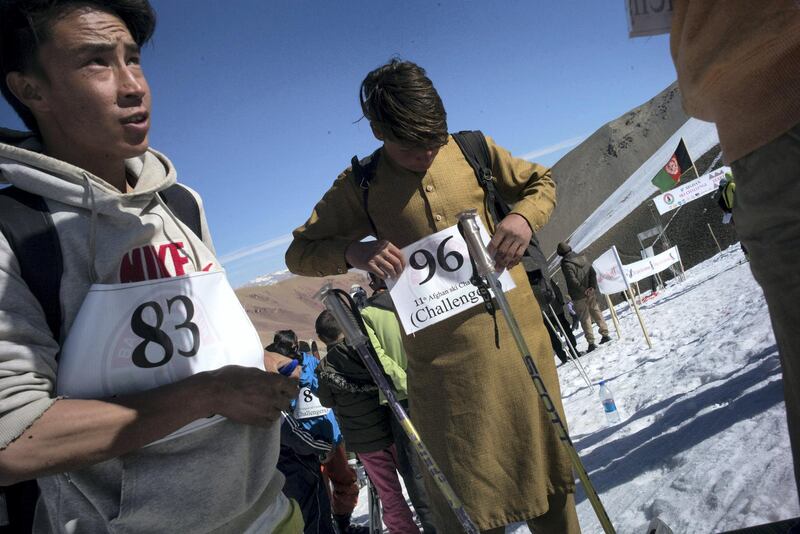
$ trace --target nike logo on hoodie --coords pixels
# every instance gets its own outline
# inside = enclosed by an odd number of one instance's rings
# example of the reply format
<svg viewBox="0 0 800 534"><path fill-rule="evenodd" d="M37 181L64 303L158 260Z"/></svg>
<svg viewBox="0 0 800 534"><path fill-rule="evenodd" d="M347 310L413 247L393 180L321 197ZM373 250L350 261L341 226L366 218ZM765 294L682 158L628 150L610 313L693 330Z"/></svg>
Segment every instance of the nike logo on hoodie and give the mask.
<svg viewBox="0 0 800 534"><path fill-rule="evenodd" d="M123 256L120 265L119 278L121 283L127 283L181 276L187 273L185 265L190 263L190 259L184 251L184 242L170 242L149 245L132 249Z"/></svg>

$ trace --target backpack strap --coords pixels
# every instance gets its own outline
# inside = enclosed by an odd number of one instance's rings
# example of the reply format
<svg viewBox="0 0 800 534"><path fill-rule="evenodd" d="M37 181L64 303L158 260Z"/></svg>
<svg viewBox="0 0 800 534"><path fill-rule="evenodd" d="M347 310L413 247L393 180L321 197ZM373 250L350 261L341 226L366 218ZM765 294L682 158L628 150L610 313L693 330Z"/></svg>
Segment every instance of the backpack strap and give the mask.
<svg viewBox="0 0 800 534"><path fill-rule="evenodd" d="M467 130L452 134L455 141L461 150L465 158L472 168L480 185L484 190L486 195L485 199L486 205L494 225L498 224L511 210L502 199L497 190L495 181L492 175L492 168L490 152L484 134L478 130L471 131Z"/></svg>
<svg viewBox="0 0 800 534"><path fill-rule="evenodd" d="M375 237L377 238L378 234L376 226L368 210L369 187L375 175L380 156L380 149L378 149L369 156L360 161L357 156L353 156L351 161L352 167L352 175L356 185L362 192L363 205L365 213L371 226Z"/></svg>
<svg viewBox="0 0 800 534"><path fill-rule="evenodd" d="M43 197L12 186L0 190L0 230L7 240L19 263L22 277L42 307L49 327L55 340L60 340L61 332L61 313L60 290L63 265L60 243L48 206ZM185 188L178 183L158 193L166 204L180 220L202 239L200 210L195 197Z"/></svg>
<svg viewBox="0 0 800 534"><path fill-rule="evenodd" d="M484 189L486 196L485 200L488 211L495 226L511 212L511 208L502 198L497 190L496 183L491 170L491 159L487 142L483 133L477 129L473 131L463 131L452 134L467 161L473 169L480 185ZM531 284L548 285L547 262L534 231L530 242L522 259L523 266L527 272ZM547 287L542 287L543 292L548 293Z"/></svg>
<svg viewBox="0 0 800 534"><path fill-rule="evenodd" d="M42 197L11 186L0 190L0 230L8 242L19 264L22 277L43 309L46 320L54 339L59 340L61 331L60 287L63 270L63 261L60 244L46 201ZM39 493L38 483L34 480L28 480L6 487L0 487L0 493L6 509L8 524L0 528L0 532L31 532L33 527L33 517Z"/></svg>
<svg viewBox="0 0 800 534"><path fill-rule="evenodd" d="M190 191L179 183L176 183L168 188L163 190L158 193L164 202L177 218L187 226L202 240L202 230L200 209L196 199Z"/></svg>
<svg viewBox="0 0 800 534"><path fill-rule="evenodd" d="M60 293L61 279L63 272L63 261L60 244L46 201L42 197L12 186L0 190L0 230L8 241L19 263L22 277L42 307L49 327L55 340L60 340L61 328L61 310Z"/></svg>

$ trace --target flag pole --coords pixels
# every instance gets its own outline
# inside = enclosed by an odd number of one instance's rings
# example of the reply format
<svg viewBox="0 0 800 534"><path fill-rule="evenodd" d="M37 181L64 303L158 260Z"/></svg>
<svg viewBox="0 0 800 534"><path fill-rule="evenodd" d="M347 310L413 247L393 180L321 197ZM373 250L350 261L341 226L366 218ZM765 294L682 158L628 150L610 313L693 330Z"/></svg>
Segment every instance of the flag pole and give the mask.
<svg viewBox="0 0 800 534"><path fill-rule="evenodd" d="M631 284L628 283L622 263L615 245L612 245L613 252L619 269L624 282L627 288L627 293L630 297L633 308L636 314L643 332L644 336L649 348L653 348L643 320L640 313L631 289Z"/></svg>
<svg viewBox="0 0 800 534"><path fill-rule="evenodd" d="M610 298L608 294L604 294L608 306L610 311L612 320L614 324L618 339L621 339L621 335L620 330L618 319L613 305Z"/></svg>
<svg viewBox="0 0 800 534"><path fill-rule="evenodd" d="M585 371L585 370L578 360L577 356L573 355L572 351L567 351L567 359L571 361L575 366L591 391L593 389L593 385L591 381ZM553 323L547 313L543 312L543 316L552 331L555 332L557 331ZM567 344L572 348L571 343L567 339ZM558 322L557 318L555 322ZM562 344L562 350L563 348L563 342Z"/></svg>
<svg viewBox="0 0 800 534"><path fill-rule="evenodd" d="M721 254L722 250L718 241L710 225L710 223L707 223L707 226L715 243L717 248Z"/></svg>
<svg viewBox="0 0 800 534"><path fill-rule="evenodd" d="M638 306L636 304L635 299L629 285L627 292L629 294L634 310L636 314L649 349L653 347L648 333L642 317L639 310Z"/></svg>

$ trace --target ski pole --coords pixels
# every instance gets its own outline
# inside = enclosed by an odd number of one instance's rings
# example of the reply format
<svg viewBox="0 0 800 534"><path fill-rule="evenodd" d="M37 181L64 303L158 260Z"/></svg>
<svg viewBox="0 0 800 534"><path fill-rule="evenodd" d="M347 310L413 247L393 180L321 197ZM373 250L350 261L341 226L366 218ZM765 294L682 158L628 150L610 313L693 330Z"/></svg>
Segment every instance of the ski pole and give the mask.
<svg viewBox="0 0 800 534"><path fill-rule="evenodd" d="M546 388L535 364L505 295L503 291L496 272L494 262L484 244L480 235L477 219L477 210L472 209L459 213L459 228L466 241L469 252L477 273L476 279L483 284L488 284L512 334L536 389L558 433L560 440L565 444L574 468L583 484L587 497L590 501L605 534L614 534L615 532L607 513L601 502L597 493L593 486L562 420Z"/></svg>
<svg viewBox="0 0 800 534"><path fill-rule="evenodd" d="M369 339L364 333L360 314L354 310L355 305L345 291L332 288L330 284L326 284L316 295L333 315L345 335L347 343L357 351L375 383L385 396L390 407L429 473L447 501L466 534L479 534L478 528L472 521L463 505L423 442L405 411L397 400L395 393L375 361L369 349ZM342 298L348 299L349 308L342 302Z"/></svg>
<svg viewBox="0 0 800 534"><path fill-rule="evenodd" d="M571 353L577 361L579 357L576 348L569 339L565 329L559 320L555 311L552 304L548 304L548 308L549 308L554 318L556 318L550 322L558 326L558 330L562 335L564 340L567 344L570 349Z"/></svg>
<svg viewBox="0 0 800 534"><path fill-rule="evenodd" d="M585 371L585 370L578 360L577 355L574 355L572 346L568 339L566 341L570 349L567 353L567 358L571 361L587 384L591 391L594 387ZM552 331L557 332L553 322L547 314L543 313L542 315ZM564 344L562 341L562 350ZM552 311L552 306L549 307Z"/></svg>
<svg viewBox="0 0 800 534"><path fill-rule="evenodd" d="M367 478L369 510L369 534L382 534L382 513L381 504L375 488L371 481L371 479Z"/></svg>
<svg viewBox="0 0 800 534"><path fill-rule="evenodd" d="M576 364L584 378L589 384L590 390L593 390L593 386L584 367L580 361L578 352L576 348L572 343L567 335L566 330L558 319L552 304L548 304L548 305L553 317L556 317L555 323L558 327L565 341L569 347L576 363Z"/></svg>

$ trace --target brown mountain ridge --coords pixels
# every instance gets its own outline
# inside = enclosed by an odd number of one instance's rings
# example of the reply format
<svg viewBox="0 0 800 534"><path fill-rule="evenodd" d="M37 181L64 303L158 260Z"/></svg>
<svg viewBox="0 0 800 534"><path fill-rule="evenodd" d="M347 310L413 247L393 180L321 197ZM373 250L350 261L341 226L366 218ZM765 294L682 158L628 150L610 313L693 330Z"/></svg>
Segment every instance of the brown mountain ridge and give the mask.
<svg viewBox="0 0 800 534"><path fill-rule="evenodd" d="M316 338L314 330L314 322L325 306L313 297L322 286L330 282L334 287L348 291L353 284L360 285L369 291L365 274L361 272L353 271L342 275L316 278L299 276L294 276L271 285L263 286L248 286L240 288L235 291L246 312L255 326L264 345L271 343L275 331L286 329L294 330L300 339Z"/></svg>

